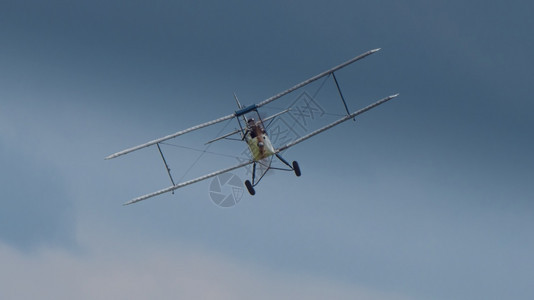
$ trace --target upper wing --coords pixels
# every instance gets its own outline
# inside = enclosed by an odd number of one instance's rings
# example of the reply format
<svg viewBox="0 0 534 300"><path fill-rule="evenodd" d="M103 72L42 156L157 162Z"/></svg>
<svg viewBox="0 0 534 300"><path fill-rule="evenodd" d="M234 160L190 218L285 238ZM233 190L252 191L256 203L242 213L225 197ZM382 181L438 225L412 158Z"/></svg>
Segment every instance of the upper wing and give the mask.
<svg viewBox="0 0 534 300"><path fill-rule="evenodd" d="M363 113L371 109L392 99L398 96L400 94L396 94L384 98L359 110L336 121L310 133L283 146L276 150L278 152L285 150L299 143L312 137L329 129L344 122L357 116L358 115Z"/></svg>
<svg viewBox="0 0 534 300"><path fill-rule="evenodd" d="M380 50L380 48L376 49L370 50L351 59L341 64L304 81L288 89L261 102L257 104L246 107L230 115L204 123L192 127L158 139L153 140L141 145L135 146L108 156L104 159L110 159L135 151L161 142L195 130L219 123L226 120L243 115L282 97L323 77L327 76L344 67L368 56Z"/></svg>
<svg viewBox="0 0 534 300"><path fill-rule="evenodd" d="M129 205L149 198L178 189L191 184L213 177L223 173L231 171L245 166L254 162L252 161L248 161L238 165L211 173L194 179L177 184L150 194L144 195L136 198L124 204L125 205Z"/></svg>
<svg viewBox="0 0 534 300"><path fill-rule="evenodd" d="M150 141L144 144L139 145L113 154L104 159L111 159L131 152L153 145L161 142L195 130L215 124L232 118L236 115L232 114L224 117L194 126L184 130L176 132L176 133L168 135L164 137Z"/></svg>
<svg viewBox="0 0 534 300"><path fill-rule="evenodd" d="M289 89L284 91L265 100L257 104L256 107L260 107L267 104L288 94L296 90L317 80L323 77L333 73L338 70L346 66L366 57L380 50L380 48L370 50L351 59L335 67L321 73L294 86Z"/></svg>

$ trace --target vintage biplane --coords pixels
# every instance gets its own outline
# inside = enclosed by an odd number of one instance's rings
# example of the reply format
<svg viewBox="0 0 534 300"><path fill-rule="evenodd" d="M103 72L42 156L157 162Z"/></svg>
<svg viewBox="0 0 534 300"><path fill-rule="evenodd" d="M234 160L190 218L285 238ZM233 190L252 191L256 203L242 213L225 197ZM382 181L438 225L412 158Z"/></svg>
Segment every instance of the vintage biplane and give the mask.
<svg viewBox="0 0 534 300"><path fill-rule="evenodd" d="M286 166L284 170L293 171L296 176L301 176L301 171L299 165L295 160L291 164L281 156L281 152L331 128L355 117L398 96L397 94L386 97L357 111L350 113L335 75L335 72L380 50L374 49L359 55L339 65L306 80L290 88L259 103L243 107L234 93L238 108L235 112L226 116L207 122L186 129L110 155L105 159L110 159L151 146L156 145L160 153L173 186L133 199L124 205L132 204L164 193L170 192L194 183L246 166L252 165L252 179L245 181L245 186L251 195L256 194L254 189L268 169L282 169L272 167L270 161L266 163L266 158L276 157ZM175 183L160 147L160 143L187 133L234 118L238 121L239 129L209 141L205 144L228 138L239 133L241 141L245 141L250 151L250 159L234 166L224 169L187 181ZM264 121L269 121L289 111L289 108L271 116L261 119L258 109L282 97L319 79L331 75L332 77L347 114L340 119L277 148L273 147L269 138ZM264 173L256 179L256 172L257 166L264 167Z"/></svg>

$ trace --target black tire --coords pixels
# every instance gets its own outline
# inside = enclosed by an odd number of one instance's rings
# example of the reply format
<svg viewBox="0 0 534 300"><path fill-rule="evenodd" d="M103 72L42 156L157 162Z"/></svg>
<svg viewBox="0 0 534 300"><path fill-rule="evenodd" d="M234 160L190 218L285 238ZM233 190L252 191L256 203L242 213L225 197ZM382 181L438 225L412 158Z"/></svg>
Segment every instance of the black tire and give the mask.
<svg viewBox="0 0 534 300"><path fill-rule="evenodd" d="M250 195L255 195L255 190L250 181L248 180L246 180L245 183L245 185Z"/></svg>
<svg viewBox="0 0 534 300"><path fill-rule="evenodd" d="M296 176L299 177L301 176L301 171L299 166L297 162L298 161L293 161L292 163L293 169L295 173Z"/></svg>

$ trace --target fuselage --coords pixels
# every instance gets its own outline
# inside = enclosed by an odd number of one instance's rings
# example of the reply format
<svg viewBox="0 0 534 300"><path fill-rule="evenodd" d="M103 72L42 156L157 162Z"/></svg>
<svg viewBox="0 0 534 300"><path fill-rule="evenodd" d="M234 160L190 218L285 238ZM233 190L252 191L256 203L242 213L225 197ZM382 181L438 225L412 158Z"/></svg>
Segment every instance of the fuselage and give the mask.
<svg viewBox="0 0 534 300"><path fill-rule="evenodd" d="M258 161L275 154L275 150L272 145L269 138L266 133L260 124L249 124L247 127L247 132L245 135L245 140L247 143L252 155L254 161Z"/></svg>

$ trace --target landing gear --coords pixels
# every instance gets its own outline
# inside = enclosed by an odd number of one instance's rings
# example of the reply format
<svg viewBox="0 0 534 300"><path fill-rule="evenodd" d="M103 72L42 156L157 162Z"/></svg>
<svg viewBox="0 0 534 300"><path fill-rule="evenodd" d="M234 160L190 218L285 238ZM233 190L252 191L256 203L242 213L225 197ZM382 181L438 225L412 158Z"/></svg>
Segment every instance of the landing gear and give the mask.
<svg viewBox="0 0 534 300"><path fill-rule="evenodd" d="M296 176L299 177L301 176L301 171L297 161L293 161L292 164L293 169Z"/></svg>
<svg viewBox="0 0 534 300"><path fill-rule="evenodd" d="M298 161L293 161L292 164L290 164L278 154L276 154L276 155L281 162L282 162L290 168L291 169L287 171L289 171L293 170L295 174L297 177L301 176L301 171L299 166L297 162Z"/></svg>
<svg viewBox="0 0 534 300"><path fill-rule="evenodd" d="M267 167L267 170L273 169L277 170L288 171L293 171L297 177L301 177L301 170L297 161L293 161L292 164L291 164L282 158L279 154L275 154L280 160L280 161L284 163L288 168L282 168L274 167L270 166L270 163ZM252 174L252 181L248 180L245 181L245 185L250 195L255 195L255 191L254 186L256 186L263 177L263 174L264 176L266 172L265 170L257 182L256 179L256 162L253 163Z"/></svg>
<svg viewBox="0 0 534 300"><path fill-rule="evenodd" d="M252 184L249 180L246 180L245 183L245 185L250 195L255 195L255 190Z"/></svg>

